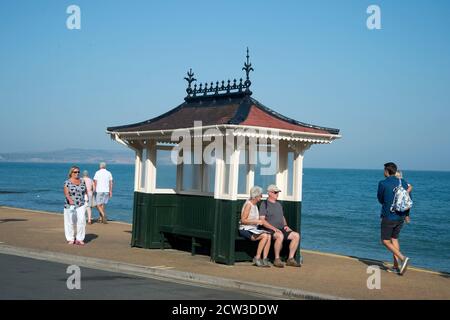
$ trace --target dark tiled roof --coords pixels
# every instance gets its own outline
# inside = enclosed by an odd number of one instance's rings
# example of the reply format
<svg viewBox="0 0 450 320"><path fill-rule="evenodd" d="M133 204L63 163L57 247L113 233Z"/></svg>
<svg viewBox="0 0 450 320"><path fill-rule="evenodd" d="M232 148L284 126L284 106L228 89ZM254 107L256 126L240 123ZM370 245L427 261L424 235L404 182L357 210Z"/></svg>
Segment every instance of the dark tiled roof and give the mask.
<svg viewBox="0 0 450 320"><path fill-rule="evenodd" d="M222 96L216 97L212 96L198 97L187 99L184 103L164 114L152 119L138 123L127 125L106 128L110 132L137 132L159 130L168 130L194 127L194 121L202 121L202 126L221 125L229 124L236 125L243 125L273 128L314 133L335 134L339 134L339 129L328 128L302 123L284 116L266 107L256 100L242 92L237 92Z"/></svg>

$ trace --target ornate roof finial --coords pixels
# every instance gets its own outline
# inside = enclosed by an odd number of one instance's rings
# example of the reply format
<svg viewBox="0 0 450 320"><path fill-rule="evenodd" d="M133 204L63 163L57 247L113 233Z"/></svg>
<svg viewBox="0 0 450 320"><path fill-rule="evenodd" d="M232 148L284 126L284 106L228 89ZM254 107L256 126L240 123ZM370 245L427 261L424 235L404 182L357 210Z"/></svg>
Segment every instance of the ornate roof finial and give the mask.
<svg viewBox="0 0 450 320"><path fill-rule="evenodd" d="M187 74L188 77L183 78L187 81L188 81L188 89L187 87L186 91L188 94L188 96L193 93L192 92L191 83L198 80L193 77L194 76L194 72L193 74L191 67Z"/></svg>
<svg viewBox="0 0 450 320"><path fill-rule="evenodd" d="M244 83L246 87L246 92L250 92L249 88L251 84L251 82L249 78L249 73L254 70L252 67L252 65L249 60L249 50L247 46L247 53L246 58L247 58L243 68L241 69L244 70L246 73L246 80Z"/></svg>

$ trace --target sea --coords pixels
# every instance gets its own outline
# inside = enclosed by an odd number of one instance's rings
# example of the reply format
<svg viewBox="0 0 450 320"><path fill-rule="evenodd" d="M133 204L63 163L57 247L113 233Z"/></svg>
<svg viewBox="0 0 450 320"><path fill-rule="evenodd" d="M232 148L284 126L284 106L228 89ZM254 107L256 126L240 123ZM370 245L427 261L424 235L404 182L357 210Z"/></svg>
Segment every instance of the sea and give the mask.
<svg viewBox="0 0 450 320"><path fill-rule="evenodd" d="M380 242L380 207L376 195L378 182L384 178L382 170L320 169L305 168L303 179L302 224L302 240L301 247L305 249L376 260L391 261L392 257ZM413 192L414 207L411 211L411 223L404 226L400 236L401 251L411 258L411 265L436 271L450 272L450 172L424 171L411 171L403 170L403 176L414 187ZM66 179L70 164L24 163L0 163L0 206L6 206L62 213L64 199L63 192L63 183ZM132 223L133 188L134 184L134 165L109 165L108 170L112 172L115 181L113 196L107 208L109 219ZM81 170L89 170L91 178L98 168L96 164L82 164ZM161 179L165 170L160 170ZM94 209L94 218L99 214Z"/></svg>

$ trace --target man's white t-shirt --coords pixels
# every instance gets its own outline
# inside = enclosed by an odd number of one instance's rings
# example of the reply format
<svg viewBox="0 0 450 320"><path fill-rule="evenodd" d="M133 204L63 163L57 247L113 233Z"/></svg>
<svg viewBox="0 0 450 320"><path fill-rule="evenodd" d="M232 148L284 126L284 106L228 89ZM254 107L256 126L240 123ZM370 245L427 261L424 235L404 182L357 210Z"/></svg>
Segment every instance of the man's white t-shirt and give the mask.
<svg viewBox="0 0 450 320"><path fill-rule="evenodd" d="M112 175L109 171L103 168L102 168L95 173L93 180L97 181L96 182L96 190L94 190L98 193L109 193L110 189L109 188L109 182L113 180Z"/></svg>

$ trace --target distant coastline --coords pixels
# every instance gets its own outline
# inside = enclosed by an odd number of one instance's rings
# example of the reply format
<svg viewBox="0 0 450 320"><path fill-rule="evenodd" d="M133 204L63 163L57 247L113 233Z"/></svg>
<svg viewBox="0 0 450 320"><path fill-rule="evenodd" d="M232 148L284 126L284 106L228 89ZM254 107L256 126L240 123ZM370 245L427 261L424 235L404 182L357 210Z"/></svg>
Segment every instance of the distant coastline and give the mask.
<svg viewBox="0 0 450 320"><path fill-rule="evenodd" d="M120 150L85 149L64 149L62 150L58 150L46 152L27 152L5 153L0 153L0 163L80 163L91 164L101 162L99 161L104 161L110 164L134 164L134 155L132 151L126 149Z"/></svg>
<svg viewBox="0 0 450 320"><path fill-rule="evenodd" d="M73 149L67 149L44 152L24 152L0 153L0 163L21 163L52 164L97 164L102 161L104 161L109 164L135 165L135 157L134 152L128 149L124 148L120 150L90 149ZM312 169L347 170L351 171L360 170L373 170L380 171L380 168L362 168L330 167L315 167L305 166L305 169ZM406 172L439 172L448 173L450 170L439 170L409 169L407 168L402 170Z"/></svg>

